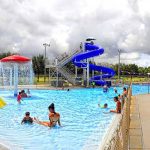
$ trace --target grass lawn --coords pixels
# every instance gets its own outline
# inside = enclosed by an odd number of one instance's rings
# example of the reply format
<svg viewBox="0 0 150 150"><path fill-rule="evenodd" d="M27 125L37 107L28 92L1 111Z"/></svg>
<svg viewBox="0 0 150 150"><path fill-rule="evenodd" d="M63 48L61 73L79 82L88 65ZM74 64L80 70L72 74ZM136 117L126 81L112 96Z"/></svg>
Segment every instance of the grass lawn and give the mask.
<svg viewBox="0 0 150 150"><path fill-rule="evenodd" d="M41 75L39 78L39 81L38 80L37 76L36 78L35 76L34 83L38 85L43 84L49 84L49 77L47 75L45 82L44 80L44 76ZM148 78L146 77L132 77L132 81L135 82L148 82ZM130 76L126 77L128 76L121 76L121 78L123 81L124 82L130 82L131 81L131 77ZM113 78L117 80L119 78L116 76ZM56 80L56 78L52 78L50 80L53 81L51 80Z"/></svg>
<svg viewBox="0 0 150 150"><path fill-rule="evenodd" d="M148 82L148 78L146 77L132 77L132 82ZM121 78L123 81L124 82L130 82L131 81L131 77L129 76L130 77L125 76L121 76ZM116 78L117 80L117 77Z"/></svg>

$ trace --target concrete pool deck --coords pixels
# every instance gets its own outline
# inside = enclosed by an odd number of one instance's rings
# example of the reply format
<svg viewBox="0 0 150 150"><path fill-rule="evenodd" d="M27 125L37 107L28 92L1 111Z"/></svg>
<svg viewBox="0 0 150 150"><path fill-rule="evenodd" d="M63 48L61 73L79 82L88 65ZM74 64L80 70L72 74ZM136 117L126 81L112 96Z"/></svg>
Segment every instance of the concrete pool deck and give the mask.
<svg viewBox="0 0 150 150"><path fill-rule="evenodd" d="M141 95L133 96L131 100L130 113L130 121L129 138L129 149L132 150L150 150L150 94L145 94L147 95Z"/></svg>
<svg viewBox="0 0 150 150"><path fill-rule="evenodd" d="M9 148L8 148L2 144L0 142L0 150L9 150Z"/></svg>

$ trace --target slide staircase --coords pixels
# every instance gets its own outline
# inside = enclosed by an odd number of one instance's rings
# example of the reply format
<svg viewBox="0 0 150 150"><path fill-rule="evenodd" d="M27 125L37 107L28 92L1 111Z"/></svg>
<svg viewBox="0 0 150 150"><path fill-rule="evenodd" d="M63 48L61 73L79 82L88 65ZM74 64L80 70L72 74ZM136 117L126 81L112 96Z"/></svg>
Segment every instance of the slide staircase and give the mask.
<svg viewBox="0 0 150 150"><path fill-rule="evenodd" d="M58 72L62 74L71 84L75 85L76 84L75 79L75 74L70 71L69 69L64 66L65 67L58 67Z"/></svg>
<svg viewBox="0 0 150 150"><path fill-rule="evenodd" d="M72 57L77 54L81 52L81 50L74 50L76 51L72 51L72 52L67 54L65 53L58 57L57 58L57 67L55 68L58 68L58 72L62 74L72 85L75 85L76 83L75 78L75 74L72 72L67 68L65 66L68 62L72 61Z"/></svg>

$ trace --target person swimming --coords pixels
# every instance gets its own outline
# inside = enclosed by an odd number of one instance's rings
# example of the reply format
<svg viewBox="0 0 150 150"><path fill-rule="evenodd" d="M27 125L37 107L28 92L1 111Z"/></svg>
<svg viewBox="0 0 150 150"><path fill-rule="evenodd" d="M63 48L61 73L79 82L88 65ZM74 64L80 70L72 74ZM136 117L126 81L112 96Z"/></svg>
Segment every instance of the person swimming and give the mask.
<svg viewBox="0 0 150 150"><path fill-rule="evenodd" d="M106 102L102 107L99 103L98 106L98 107L103 108L108 108L108 104Z"/></svg>
<svg viewBox="0 0 150 150"><path fill-rule="evenodd" d="M95 88L95 83L96 82L92 81L92 87Z"/></svg>
<svg viewBox="0 0 150 150"><path fill-rule="evenodd" d="M26 91L27 95L27 97L31 97L31 93L29 89L27 89L27 93Z"/></svg>
<svg viewBox="0 0 150 150"><path fill-rule="evenodd" d="M26 112L25 115L25 116L21 122L21 124L25 123L24 124L28 123L32 124L33 123L33 119L34 118L30 117L30 112Z"/></svg>
<svg viewBox="0 0 150 150"><path fill-rule="evenodd" d="M55 111L55 107L53 102L48 108L49 112L50 112L49 115L49 121L40 121L36 118L34 118L35 122L41 125L43 125L47 127L52 127L56 126L57 122L59 126L61 126L60 119L60 114L56 112Z"/></svg>
<svg viewBox="0 0 150 150"><path fill-rule="evenodd" d="M103 92L108 92L108 89L107 85L104 85L103 88Z"/></svg>
<svg viewBox="0 0 150 150"><path fill-rule="evenodd" d="M27 93L26 95L25 90L21 90L21 92L22 98L26 98L27 97Z"/></svg>
<svg viewBox="0 0 150 150"><path fill-rule="evenodd" d="M118 92L116 88L114 88L114 91L117 95Z"/></svg>

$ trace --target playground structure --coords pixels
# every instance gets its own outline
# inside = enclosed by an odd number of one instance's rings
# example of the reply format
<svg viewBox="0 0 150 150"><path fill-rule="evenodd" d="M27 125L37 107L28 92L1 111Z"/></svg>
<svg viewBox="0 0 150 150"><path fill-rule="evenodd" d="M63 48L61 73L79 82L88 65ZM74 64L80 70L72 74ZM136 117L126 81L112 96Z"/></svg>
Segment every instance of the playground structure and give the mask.
<svg viewBox="0 0 150 150"><path fill-rule="evenodd" d="M107 67L99 66L94 65L89 63L89 60L94 59L94 57L101 55L104 53L104 49L98 46L94 45L94 42L92 42L96 39L90 38L89 38L85 40L87 41L82 43L82 46L80 46L80 50L76 51L73 51L73 52L69 54L65 54L65 56L61 57L62 58L58 57L48 65L46 65L46 68L49 69L49 78L52 77L56 76L56 80L54 84L53 85L57 87L60 86L62 86L62 84L59 84L59 73L63 75L72 85L78 85L79 81L78 78L77 69L78 67L83 69L83 75L81 78L81 79L84 83L83 84L88 87L90 87L89 86L91 82L95 82L95 84L99 86L103 86L108 83L105 79L109 79L115 75L115 71L112 69ZM65 65L71 61L72 61L75 66L75 74L71 72L70 71ZM94 76L94 72L96 71L100 72L100 75L98 75ZM92 77L90 77L90 71L92 71ZM110 82L109 83L109 85L111 85Z"/></svg>
<svg viewBox="0 0 150 150"><path fill-rule="evenodd" d="M32 63L31 59L23 56L17 55L13 55L4 58L0 60L0 84L3 88L12 89L14 92L14 96L17 96L18 92L18 85L29 85L33 84L33 72Z"/></svg>

